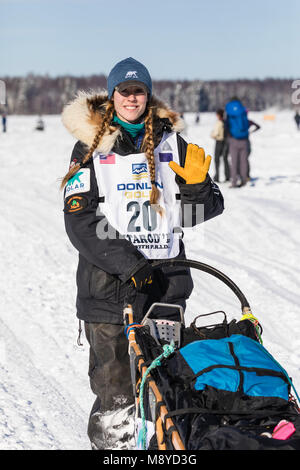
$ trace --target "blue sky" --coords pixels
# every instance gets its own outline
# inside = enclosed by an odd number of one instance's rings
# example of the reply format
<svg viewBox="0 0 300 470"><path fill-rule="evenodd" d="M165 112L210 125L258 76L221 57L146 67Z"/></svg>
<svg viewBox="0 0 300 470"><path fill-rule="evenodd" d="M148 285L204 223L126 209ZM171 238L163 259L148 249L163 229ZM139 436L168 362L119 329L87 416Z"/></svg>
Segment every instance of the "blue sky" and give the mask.
<svg viewBox="0 0 300 470"><path fill-rule="evenodd" d="M113 65L123 58L131 56L141 61L148 67L153 79L205 79L260 78L270 77L279 78L300 78L299 58L300 54L300 0L252 0L247 2L243 0L129 0L0 0L0 76L24 75L30 72L55 76L67 74L75 75L108 74Z"/></svg>

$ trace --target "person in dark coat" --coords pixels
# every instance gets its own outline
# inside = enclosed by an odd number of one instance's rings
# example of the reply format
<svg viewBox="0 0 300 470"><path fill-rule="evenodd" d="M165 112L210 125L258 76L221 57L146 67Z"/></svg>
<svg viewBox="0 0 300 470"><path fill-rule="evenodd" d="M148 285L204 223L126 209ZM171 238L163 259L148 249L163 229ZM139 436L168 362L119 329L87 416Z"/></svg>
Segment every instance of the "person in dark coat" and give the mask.
<svg viewBox="0 0 300 470"><path fill-rule="evenodd" d="M5 133L7 130L7 117L5 113L3 113L2 116L2 124L3 132Z"/></svg>
<svg viewBox="0 0 300 470"><path fill-rule="evenodd" d="M296 111L294 119L295 119L296 125L298 130L300 130L300 115L298 111Z"/></svg>
<svg viewBox="0 0 300 470"><path fill-rule="evenodd" d="M261 127L260 125L253 121L248 119L248 121L249 135L259 130ZM247 173L248 180L252 179L251 178L250 173L250 162L249 158L251 153L252 148L251 147L251 142L249 136L248 138L248 158L247 162L248 166Z"/></svg>
<svg viewBox="0 0 300 470"><path fill-rule="evenodd" d="M35 129L39 131L44 131L45 129L45 125L44 120L43 120L41 115L40 115L37 121Z"/></svg>
<svg viewBox="0 0 300 470"><path fill-rule="evenodd" d="M224 119L223 121L224 113L224 109L220 109L216 112L217 120L214 127L211 133L211 137L216 140L214 157L215 161L215 172L214 181L219 183L219 173L220 159L223 158L224 165L225 181L230 181L230 169L228 161L228 146L225 134Z"/></svg>
<svg viewBox="0 0 300 470"><path fill-rule="evenodd" d="M217 185L213 183L208 173L211 157L205 155L204 150L196 145L186 143L179 133L182 129L181 117L152 95L152 80L145 66L131 57L115 65L108 77L108 93L80 92L72 102L65 106L62 116L63 123L77 140L72 153L69 170L62 181L65 199L64 214L67 235L79 254L77 274L77 316L85 325L86 336L90 345L90 360L89 371L91 387L97 398L90 414L88 433L93 448L98 449L110 446L113 438L103 424L103 416L113 410L124 409L134 403L129 365L128 346L123 323L123 306L129 283L135 285L136 295L133 305L135 320L139 322L153 303L158 301L185 306L193 288L193 283L189 269L169 267L153 270L152 263L154 259L185 258L185 248L179 232L183 226L192 226L221 214L224 209L223 197ZM163 311L163 317L178 320L178 309L169 308ZM196 212L200 206L204 215L200 220ZM162 313L156 309L153 316L160 317Z"/></svg>

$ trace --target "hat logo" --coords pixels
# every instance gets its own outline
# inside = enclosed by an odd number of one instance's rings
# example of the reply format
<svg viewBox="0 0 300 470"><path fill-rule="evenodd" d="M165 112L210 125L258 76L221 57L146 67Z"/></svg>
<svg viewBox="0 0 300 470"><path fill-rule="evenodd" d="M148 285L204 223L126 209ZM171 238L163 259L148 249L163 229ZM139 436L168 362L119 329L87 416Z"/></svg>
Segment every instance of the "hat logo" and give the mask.
<svg viewBox="0 0 300 470"><path fill-rule="evenodd" d="M137 73L137 71L128 71L126 74L125 79L130 78L130 79L137 78L138 78Z"/></svg>

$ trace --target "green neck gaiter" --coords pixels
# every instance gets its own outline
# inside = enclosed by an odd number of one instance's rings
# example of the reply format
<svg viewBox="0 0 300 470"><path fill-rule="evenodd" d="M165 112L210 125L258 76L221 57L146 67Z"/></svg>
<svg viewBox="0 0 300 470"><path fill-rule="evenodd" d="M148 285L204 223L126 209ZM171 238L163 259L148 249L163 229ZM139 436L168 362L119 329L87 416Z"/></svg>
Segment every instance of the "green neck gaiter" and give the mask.
<svg viewBox="0 0 300 470"><path fill-rule="evenodd" d="M143 130L145 126L144 122L137 124L128 123L121 120L115 115L114 114L113 121L114 122L115 122L122 126L133 138L136 138L139 133Z"/></svg>

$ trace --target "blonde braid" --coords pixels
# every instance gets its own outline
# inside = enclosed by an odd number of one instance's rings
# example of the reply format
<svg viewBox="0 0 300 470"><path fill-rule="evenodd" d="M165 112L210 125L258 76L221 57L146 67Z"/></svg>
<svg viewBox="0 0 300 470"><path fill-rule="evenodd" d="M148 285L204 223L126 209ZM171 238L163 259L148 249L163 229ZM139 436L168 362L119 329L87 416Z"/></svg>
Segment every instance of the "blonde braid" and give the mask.
<svg viewBox="0 0 300 470"><path fill-rule="evenodd" d="M60 188L62 190L65 186L71 177L72 178L78 171L92 156L94 152L98 146L102 138L109 126L113 117L114 109L114 104L110 100L106 107L105 113L102 120L101 124L94 138L92 145L87 153L84 157L81 163L79 163L73 166L64 177L62 180Z"/></svg>
<svg viewBox="0 0 300 470"><path fill-rule="evenodd" d="M155 166L154 147L155 147L153 135L153 110L150 105L148 111L145 121L145 134L143 142L142 149L145 152L149 167L151 183L150 204L154 206L156 211L161 215L163 214L163 210L158 204L160 193L155 183Z"/></svg>

